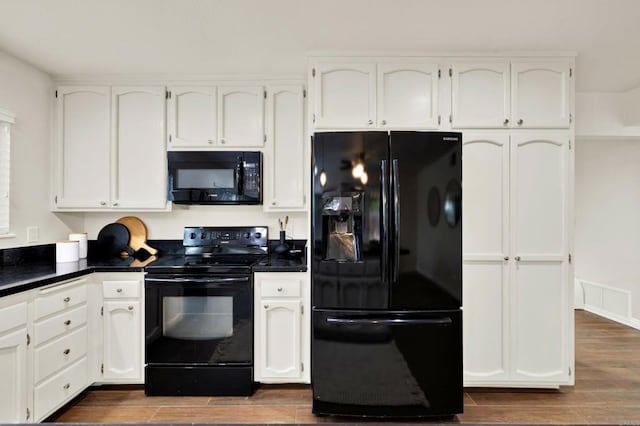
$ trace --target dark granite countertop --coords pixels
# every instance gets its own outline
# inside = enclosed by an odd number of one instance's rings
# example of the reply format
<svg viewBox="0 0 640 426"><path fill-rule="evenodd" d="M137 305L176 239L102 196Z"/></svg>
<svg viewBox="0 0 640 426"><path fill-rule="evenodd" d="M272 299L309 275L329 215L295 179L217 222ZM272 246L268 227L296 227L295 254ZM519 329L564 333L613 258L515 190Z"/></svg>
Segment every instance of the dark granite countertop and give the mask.
<svg viewBox="0 0 640 426"><path fill-rule="evenodd" d="M281 257L276 255L272 255L259 263L252 268L253 272L303 272L307 271L307 266L304 258L300 257Z"/></svg>

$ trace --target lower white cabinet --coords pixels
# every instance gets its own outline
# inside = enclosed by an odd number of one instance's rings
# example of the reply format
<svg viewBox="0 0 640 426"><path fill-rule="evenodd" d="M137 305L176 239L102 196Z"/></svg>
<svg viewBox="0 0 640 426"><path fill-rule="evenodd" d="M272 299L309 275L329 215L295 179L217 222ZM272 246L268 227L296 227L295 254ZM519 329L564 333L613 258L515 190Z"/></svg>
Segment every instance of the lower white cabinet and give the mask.
<svg viewBox="0 0 640 426"><path fill-rule="evenodd" d="M266 383L309 383L309 351L308 312L309 279L307 273L283 272L279 273L255 273L254 338L254 381Z"/></svg>
<svg viewBox="0 0 640 426"><path fill-rule="evenodd" d="M2 384L0 388L0 423L24 423L31 419L30 385L27 376L28 369L27 350L28 332L27 301L19 295L16 297L10 296L0 299L0 380Z"/></svg>
<svg viewBox="0 0 640 426"><path fill-rule="evenodd" d="M143 304L142 300L143 288L143 274L114 273L110 274L100 274L97 278L102 287L103 301L102 313L103 337L103 358L101 368L101 381L112 383L143 383L144 359L144 341Z"/></svg>

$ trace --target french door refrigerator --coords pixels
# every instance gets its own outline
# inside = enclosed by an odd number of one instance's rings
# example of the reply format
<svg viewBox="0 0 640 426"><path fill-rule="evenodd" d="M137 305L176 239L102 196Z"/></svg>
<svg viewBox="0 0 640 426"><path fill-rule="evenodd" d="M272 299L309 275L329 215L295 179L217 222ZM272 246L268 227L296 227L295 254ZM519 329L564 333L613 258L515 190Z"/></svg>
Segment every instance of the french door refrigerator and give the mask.
<svg viewBox="0 0 640 426"><path fill-rule="evenodd" d="M372 132L316 133L313 137L312 263L312 366L313 412L320 415L400 417L449 416L463 411L462 368L462 245L461 200L462 150L460 133L430 132Z"/></svg>

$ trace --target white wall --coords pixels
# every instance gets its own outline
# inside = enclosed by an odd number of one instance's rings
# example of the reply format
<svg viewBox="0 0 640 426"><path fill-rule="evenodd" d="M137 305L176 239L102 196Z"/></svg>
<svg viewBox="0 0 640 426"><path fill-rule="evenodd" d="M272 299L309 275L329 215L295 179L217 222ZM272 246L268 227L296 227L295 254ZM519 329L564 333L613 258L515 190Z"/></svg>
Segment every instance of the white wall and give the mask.
<svg viewBox="0 0 640 426"><path fill-rule="evenodd" d="M627 291L631 298L630 319L640 320L640 141L631 139L578 139L576 145L575 170L575 275L577 279L597 284L588 288L587 298L598 298L587 302L619 316L626 316L626 304L630 301L619 296ZM607 306L607 297L612 305Z"/></svg>
<svg viewBox="0 0 640 426"><path fill-rule="evenodd" d="M50 77L32 66L0 51L0 105L16 115L16 123L12 126L11 155L10 232L17 236L10 238L0 238L0 248L49 243L66 237L70 229L82 226L82 215L55 215L49 211L50 177L50 148L51 114L53 103L53 85ZM31 226L39 227L39 240L28 244L26 229Z"/></svg>

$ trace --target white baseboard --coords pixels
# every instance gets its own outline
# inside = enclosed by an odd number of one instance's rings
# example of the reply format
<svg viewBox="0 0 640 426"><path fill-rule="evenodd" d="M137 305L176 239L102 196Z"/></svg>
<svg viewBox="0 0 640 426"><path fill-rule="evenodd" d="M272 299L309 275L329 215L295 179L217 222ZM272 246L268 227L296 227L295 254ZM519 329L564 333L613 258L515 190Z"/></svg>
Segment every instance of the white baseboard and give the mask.
<svg viewBox="0 0 640 426"><path fill-rule="evenodd" d="M632 317L631 308L631 294L629 291L620 289L612 286L576 278L575 281L575 307L580 308L606 318L631 327L640 330L640 320Z"/></svg>

